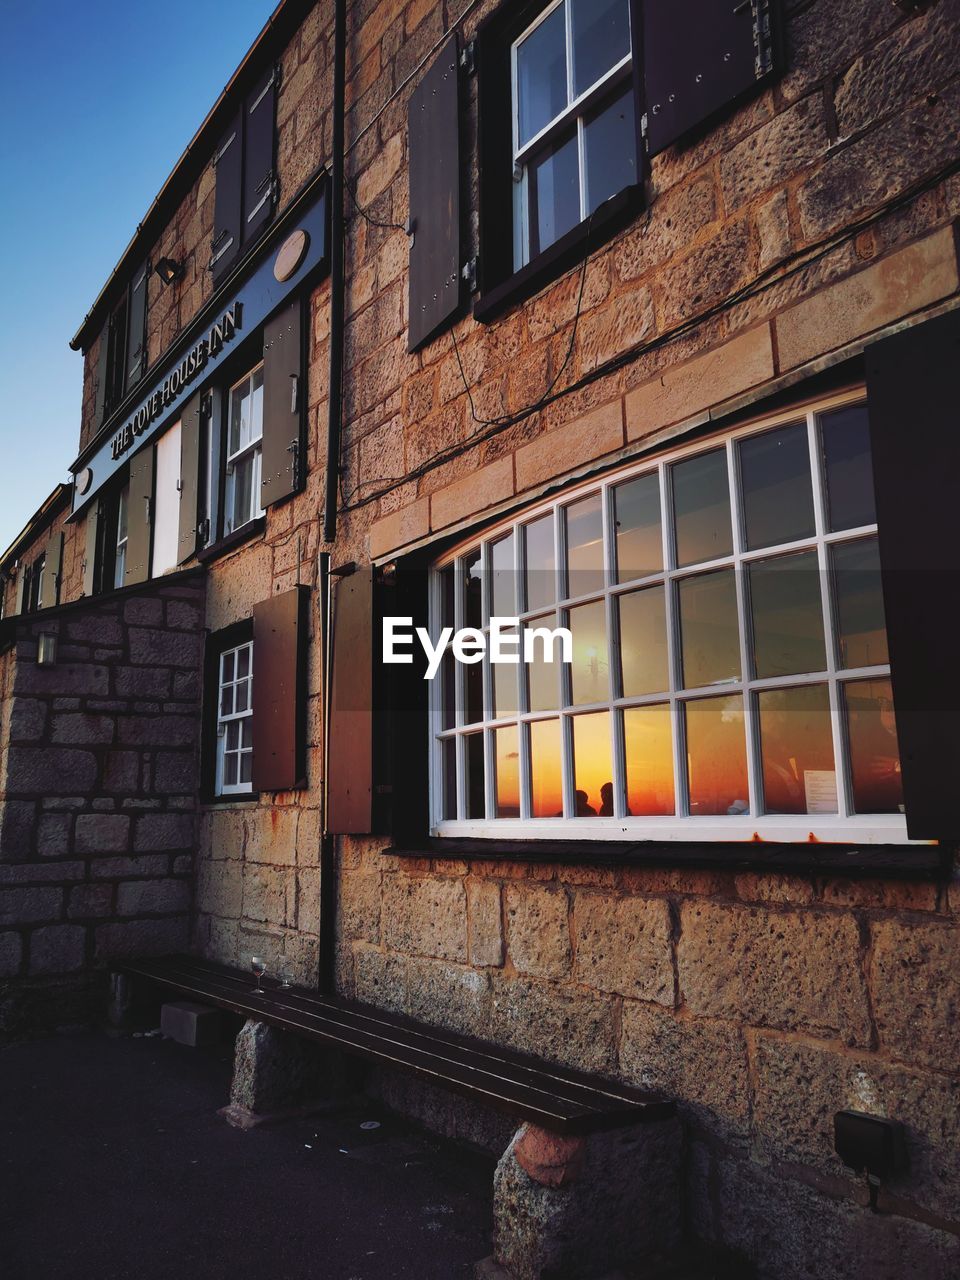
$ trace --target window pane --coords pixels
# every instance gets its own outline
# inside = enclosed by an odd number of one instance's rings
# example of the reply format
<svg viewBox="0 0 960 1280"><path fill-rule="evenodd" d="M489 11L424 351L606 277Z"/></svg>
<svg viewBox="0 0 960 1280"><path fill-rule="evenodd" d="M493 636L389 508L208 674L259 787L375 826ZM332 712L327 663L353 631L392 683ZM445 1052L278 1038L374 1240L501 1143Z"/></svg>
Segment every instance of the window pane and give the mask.
<svg viewBox="0 0 960 1280"><path fill-rule="evenodd" d="M567 595L574 597L601 590L605 586L602 512L600 494L595 494L564 509L567 549Z"/></svg>
<svg viewBox="0 0 960 1280"><path fill-rule="evenodd" d="M118 525L117 540L118 544L126 540L128 529L128 521L127 516L129 493L129 486L125 486L120 492L118 504Z"/></svg>
<svg viewBox="0 0 960 1280"><path fill-rule="evenodd" d="M246 751L239 756L239 781L244 784L249 784L252 780L252 752Z"/></svg>
<svg viewBox="0 0 960 1280"><path fill-rule="evenodd" d="M676 537L677 563L682 566L718 558L730 554L732 543L726 454L724 450L715 450L674 465L671 469Z"/></svg>
<svg viewBox="0 0 960 1280"><path fill-rule="evenodd" d="M514 560L514 536L510 534L491 545L491 569L492 573L491 594L491 615L504 617L516 615L516 602Z"/></svg>
<svg viewBox="0 0 960 1280"><path fill-rule="evenodd" d="M456 709L455 692L456 672L458 664L452 654L448 651L441 660L440 680L441 684L441 726L445 729L454 727L456 720Z"/></svg>
<svg viewBox="0 0 960 1280"><path fill-rule="evenodd" d="M249 454L234 465L233 528L238 528L252 518L254 513L252 508L254 484L255 455Z"/></svg>
<svg viewBox="0 0 960 1280"><path fill-rule="evenodd" d="M248 441L249 435L247 424L248 396L247 397L248 384L245 380L231 391L228 454L232 455L239 451Z"/></svg>
<svg viewBox="0 0 960 1280"><path fill-rule="evenodd" d="M496 779L496 817L501 818L515 818L520 816L519 770L519 734L516 726L494 730Z"/></svg>
<svg viewBox="0 0 960 1280"><path fill-rule="evenodd" d="M573 661L570 668L572 683L572 705L583 705L607 700L609 696L609 664L604 601L600 600L573 608L569 612L569 623L573 641Z"/></svg>
<svg viewBox="0 0 960 1280"><path fill-rule="evenodd" d="M455 614L454 610L455 590L455 583L454 566L450 564L440 570L440 601L441 627L446 626L455 627Z"/></svg>
<svg viewBox="0 0 960 1280"><path fill-rule="evenodd" d="M813 536L815 529L809 460L807 425L801 422L742 440L739 446L739 457L747 548L754 549Z"/></svg>
<svg viewBox="0 0 960 1280"><path fill-rule="evenodd" d="M442 819L447 820L457 820L457 781L456 758L456 742L454 738L444 739L441 745L442 769Z"/></svg>
<svg viewBox="0 0 960 1280"><path fill-rule="evenodd" d="M612 778L610 736L610 712L602 712L573 717L574 784L575 788L575 817L581 817L606 816L612 816Z"/></svg>
<svg viewBox="0 0 960 1280"><path fill-rule="evenodd" d="M221 690L220 716L227 716L232 714L234 709L233 703L234 685L228 685Z"/></svg>
<svg viewBox="0 0 960 1280"><path fill-rule="evenodd" d="M237 651L237 679L244 679L249 675L250 667L250 650L249 646L245 646Z"/></svg>
<svg viewBox="0 0 960 1280"><path fill-rule="evenodd" d="M635 108L632 86L584 120L587 214L592 213L606 200L637 181Z"/></svg>
<svg viewBox="0 0 960 1280"><path fill-rule="evenodd" d="M623 714L628 815L669 815L675 813L671 718L669 704L650 706L626 709Z"/></svg>
<svg viewBox="0 0 960 1280"><path fill-rule="evenodd" d="M263 368L262 366L254 372L252 379L252 390L250 402L250 421L249 434L251 441L262 438L263 418Z"/></svg>
<svg viewBox="0 0 960 1280"><path fill-rule="evenodd" d="M630 52L629 0L567 0L573 5L571 14L575 95L580 95Z"/></svg>
<svg viewBox="0 0 960 1280"><path fill-rule="evenodd" d="M532 721L530 728L531 771L532 779L531 800L533 817L563 816L562 778L562 761L560 720Z"/></svg>
<svg viewBox="0 0 960 1280"><path fill-rule="evenodd" d="M524 662L522 669L527 672L528 692L527 709L532 712L554 710L560 705L559 679L562 668L560 649L558 645L549 651L554 654L554 662L546 662L544 643L538 639L533 644L532 662ZM526 634L536 629L553 629L557 626L556 616L551 614L530 620L524 630Z"/></svg>
<svg viewBox="0 0 960 1280"><path fill-rule="evenodd" d="M839 656L840 665L846 668L885 664L889 661L877 539L868 538L835 545L832 550L838 626Z"/></svg>
<svg viewBox="0 0 960 1280"><path fill-rule="evenodd" d="M749 807L742 697L736 696L700 699L686 703L685 710L687 761L689 783L689 802L691 815L738 815L748 813Z"/></svg>
<svg viewBox="0 0 960 1280"><path fill-rule="evenodd" d="M234 680L235 658L235 651L231 650L223 655L222 660L221 679L221 683L229 683Z"/></svg>
<svg viewBox="0 0 960 1280"><path fill-rule="evenodd" d="M235 709L237 712L246 711L250 705L249 696L250 682L245 680L235 686Z"/></svg>
<svg viewBox="0 0 960 1280"><path fill-rule="evenodd" d="M239 757L237 753L232 752L228 752L224 755L223 778L224 786L233 786L237 784L239 773Z"/></svg>
<svg viewBox="0 0 960 1280"><path fill-rule="evenodd" d="M238 750L240 746L240 721L229 721L226 725L226 751L231 752Z"/></svg>
<svg viewBox="0 0 960 1280"><path fill-rule="evenodd" d="M836 771L833 748L828 690L826 684L760 692L758 696L765 810L770 813L834 813L838 812Z"/></svg>
<svg viewBox="0 0 960 1280"><path fill-rule="evenodd" d="M741 670L739 632L734 569L723 569L681 580L679 590L683 687L694 688L726 680L739 678Z"/></svg>
<svg viewBox="0 0 960 1280"><path fill-rule="evenodd" d="M476 723L484 719L483 708L483 662L468 664L464 663L458 664L463 672L465 713L465 723L469 724Z"/></svg>
<svg viewBox="0 0 960 1280"><path fill-rule="evenodd" d="M483 733L473 733L464 738L466 773L466 794L467 810L466 817L470 819L485 819L485 782Z"/></svg>
<svg viewBox="0 0 960 1280"><path fill-rule="evenodd" d="M619 596L620 640L623 696L630 697L659 692L669 688L665 600L665 587L655 586Z"/></svg>
<svg viewBox="0 0 960 1280"><path fill-rule="evenodd" d="M875 523L876 519L868 416L865 404L832 411L821 416L820 421L825 466L829 528L834 531Z"/></svg>
<svg viewBox="0 0 960 1280"><path fill-rule="evenodd" d="M616 487L613 492L618 582L624 582L643 577L663 569L659 476L654 472Z"/></svg>
<svg viewBox="0 0 960 1280"><path fill-rule="evenodd" d="M750 597L752 610L755 672L758 678L818 671L826 666L819 568L816 551L810 551L756 562L749 566Z"/></svg>
<svg viewBox="0 0 960 1280"><path fill-rule="evenodd" d="M552 513L525 526L526 578L526 609L530 610L554 603L556 599L556 562L554 546L553 517Z"/></svg>
<svg viewBox="0 0 960 1280"><path fill-rule="evenodd" d="M516 50L519 144L523 145L561 112L567 104L567 87L565 9L562 3L518 45Z"/></svg>
<svg viewBox="0 0 960 1280"><path fill-rule="evenodd" d="M490 666L493 688L493 717L498 718L517 713L519 707L518 692L519 664L501 662L495 663L491 661ZM516 630L512 630L508 635L517 635Z"/></svg>
<svg viewBox="0 0 960 1280"><path fill-rule="evenodd" d="M464 557L462 564L465 588L464 609L464 626L480 630L483 624L482 613L482 580L481 551L478 549Z"/></svg>
<svg viewBox="0 0 960 1280"><path fill-rule="evenodd" d="M850 748L854 810L858 813L903 812L902 782L891 683L889 679L867 681L852 681L843 686Z"/></svg>
<svg viewBox="0 0 960 1280"><path fill-rule="evenodd" d="M528 195L530 242L530 257L535 256L555 242L580 222L579 166L576 133L569 133L561 136L534 160L530 162L528 173Z"/></svg>

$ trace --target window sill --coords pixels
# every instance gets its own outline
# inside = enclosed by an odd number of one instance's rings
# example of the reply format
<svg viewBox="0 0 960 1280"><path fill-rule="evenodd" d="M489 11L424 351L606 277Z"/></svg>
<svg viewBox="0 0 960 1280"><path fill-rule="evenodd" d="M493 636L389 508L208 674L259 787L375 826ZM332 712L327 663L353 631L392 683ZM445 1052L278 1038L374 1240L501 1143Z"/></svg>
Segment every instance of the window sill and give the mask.
<svg viewBox="0 0 960 1280"><path fill-rule="evenodd" d="M260 800L260 792L251 792L224 794L201 794L200 803L202 807L218 806L216 807L247 805L251 804L255 806Z"/></svg>
<svg viewBox="0 0 960 1280"><path fill-rule="evenodd" d="M705 869L778 874L791 873L936 881L952 874L953 850L940 844L867 846L850 844L729 842L705 843L627 842L572 840L495 840L474 838L426 837L421 843L407 847L388 847L382 852L402 857L460 858L476 861L514 861L520 863L566 862L571 864L700 870Z"/></svg>
<svg viewBox="0 0 960 1280"><path fill-rule="evenodd" d="M197 559L202 565L214 560L264 533L266 524L266 519L265 515L248 522L238 529L216 541L197 553Z"/></svg>
<svg viewBox="0 0 960 1280"><path fill-rule="evenodd" d="M580 223L531 262L500 283L484 291L473 306L473 317L480 323L490 323L512 307L527 300L549 283L603 244L632 218L643 206L643 193L640 185L632 185L609 199L588 219Z"/></svg>

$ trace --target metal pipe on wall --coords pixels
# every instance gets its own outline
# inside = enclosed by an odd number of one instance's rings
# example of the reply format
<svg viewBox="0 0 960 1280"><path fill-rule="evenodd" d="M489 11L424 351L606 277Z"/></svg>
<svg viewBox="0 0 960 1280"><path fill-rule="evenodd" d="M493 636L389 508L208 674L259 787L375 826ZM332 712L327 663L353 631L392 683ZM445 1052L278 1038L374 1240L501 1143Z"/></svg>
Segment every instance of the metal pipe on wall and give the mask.
<svg viewBox="0 0 960 1280"><path fill-rule="evenodd" d="M335 537L340 463L343 375L344 303L344 124L346 25L346 0L335 0L332 163L331 174L330 333L328 394L328 428L323 536L324 542L331 543Z"/></svg>

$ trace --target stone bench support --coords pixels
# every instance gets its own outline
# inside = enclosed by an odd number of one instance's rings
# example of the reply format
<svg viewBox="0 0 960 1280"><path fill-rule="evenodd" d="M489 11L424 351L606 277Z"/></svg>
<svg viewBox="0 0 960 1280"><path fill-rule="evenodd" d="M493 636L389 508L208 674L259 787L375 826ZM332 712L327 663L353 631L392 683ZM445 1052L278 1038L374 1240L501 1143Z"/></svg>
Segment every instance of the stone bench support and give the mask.
<svg viewBox="0 0 960 1280"><path fill-rule="evenodd" d="M220 1112L231 1124L244 1129L292 1115L328 1110L342 1104L348 1095L346 1061L338 1052L322 1049L298 1036L249 1018L236 1038L234 1065L229 1105Z"/></svg>
<svg viewBox="0 0 960 1280"><path fill-rule="evenodd" d="M680 1232L682 1134L679 1119L675 1118L579 1137L562 1137L527 1123L519 1129L497 1166L494 1182L494 1228L495 1260L516 1280L543 1280L547 1277L600 1277L617 1267L629 1265L631 1275L638 1275L637 1267L649 1262L653 1276L657 1264L679 1248Z"/></svg>

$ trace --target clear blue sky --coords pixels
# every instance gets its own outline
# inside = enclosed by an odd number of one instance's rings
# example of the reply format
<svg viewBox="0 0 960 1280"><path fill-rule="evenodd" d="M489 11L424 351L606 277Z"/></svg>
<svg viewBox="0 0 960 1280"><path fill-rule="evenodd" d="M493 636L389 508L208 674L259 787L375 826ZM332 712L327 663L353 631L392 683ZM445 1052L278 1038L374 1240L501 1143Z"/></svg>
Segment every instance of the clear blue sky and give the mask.
<svg viewBox="0 0 960 1280"><path fill-rule="evenodd" d="M0 0L0 380L0 550L5 549L58 481L66 479L78 445L82 357L67 346L168 173L274 8L277 0L71 0Z"/></svg>

